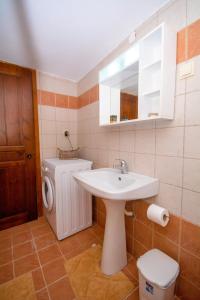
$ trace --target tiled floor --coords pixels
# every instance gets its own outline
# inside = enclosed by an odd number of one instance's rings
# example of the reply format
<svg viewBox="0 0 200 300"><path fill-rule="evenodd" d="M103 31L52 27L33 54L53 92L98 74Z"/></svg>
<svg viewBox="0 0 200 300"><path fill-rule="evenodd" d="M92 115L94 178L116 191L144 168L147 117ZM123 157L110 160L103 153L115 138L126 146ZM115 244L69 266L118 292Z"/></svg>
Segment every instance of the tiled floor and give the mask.
<svg viewBox="0 0 200 300"><path fill-rule="evenodd" d="M43 217L35 221L31 222L8 229L0 232L0 284L13 279L22 274L30 272L32 275L36 295L38 300L74 300L75 297L64 267L64 260L75 256L88 248L93 244L98 244L102 243L103 231L98 225L96 225L81 232L62 241L58 241L55 236L50 227ZM130 280L137 282L137 271L134 258L129 257L129 263L123 270ZM137 287L127 299L128 300L139 300Z"/></svg>

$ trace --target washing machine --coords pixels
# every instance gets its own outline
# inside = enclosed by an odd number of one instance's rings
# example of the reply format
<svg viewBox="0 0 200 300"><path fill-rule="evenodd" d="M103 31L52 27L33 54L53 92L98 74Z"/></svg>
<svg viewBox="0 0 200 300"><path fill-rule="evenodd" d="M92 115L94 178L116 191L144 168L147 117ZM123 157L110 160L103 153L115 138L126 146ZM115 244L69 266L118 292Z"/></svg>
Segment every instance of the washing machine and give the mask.
<svg viewBox="0 0 200 300"><path fill-rule="evenodd" d="M44 213L49 223L59 240L64 239L64 238L84 229L92 225L92 196L78 184L73 177L73 173L80 171L91 169L92 165L91 161L81 159L63 160L59 160L58 158L44 159L42 165L42 192Z"/></svg>

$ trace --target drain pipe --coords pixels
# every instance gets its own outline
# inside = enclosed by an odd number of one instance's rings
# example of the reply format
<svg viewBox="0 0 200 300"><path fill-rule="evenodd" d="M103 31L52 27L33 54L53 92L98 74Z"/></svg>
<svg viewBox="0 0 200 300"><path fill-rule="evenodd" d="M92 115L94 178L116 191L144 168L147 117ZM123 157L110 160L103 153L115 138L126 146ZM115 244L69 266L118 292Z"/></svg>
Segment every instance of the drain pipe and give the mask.
<svg viewBox="0 0 200 300"><path fill-rule="evenodd" d="M129 211L125 209L124 212L125 215L129 217L133 217L134 219L135 216L134 211Z"/></svg>

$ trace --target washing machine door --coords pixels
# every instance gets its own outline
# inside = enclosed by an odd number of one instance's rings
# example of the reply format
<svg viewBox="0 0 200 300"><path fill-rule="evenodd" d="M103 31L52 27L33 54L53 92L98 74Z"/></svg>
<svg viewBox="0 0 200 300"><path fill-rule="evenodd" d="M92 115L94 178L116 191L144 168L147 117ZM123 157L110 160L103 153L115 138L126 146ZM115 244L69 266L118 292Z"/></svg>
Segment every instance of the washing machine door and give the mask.
<svg viewBox="0 0 200 300"><path fill-rule="evenodd" d="M52 210L53 206L54 196L53 189L53 185L50 179L48 178L50 177L44 176L43 178L42 189L43 203L46 209L50 212Z"/></svg>

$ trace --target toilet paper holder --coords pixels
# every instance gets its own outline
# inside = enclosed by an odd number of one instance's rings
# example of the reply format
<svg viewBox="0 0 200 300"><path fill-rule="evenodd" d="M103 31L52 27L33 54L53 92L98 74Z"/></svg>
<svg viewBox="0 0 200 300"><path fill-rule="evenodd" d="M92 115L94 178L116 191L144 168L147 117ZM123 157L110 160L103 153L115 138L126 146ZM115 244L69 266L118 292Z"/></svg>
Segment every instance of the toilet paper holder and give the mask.
<svg viewBox="0 0 200 300"><path fill-rule="evenodd" d="M152 204L148 207L147 211L147 215L148 219L164 227L168 224L169 220L169 211L167 209L154 204Z"/></svg>

